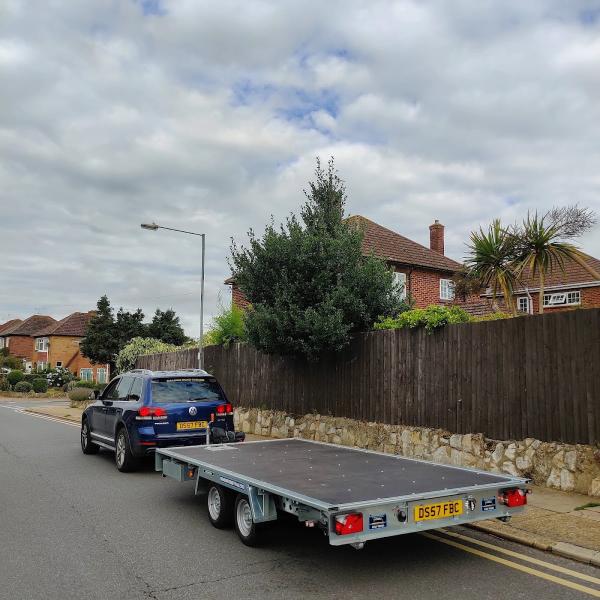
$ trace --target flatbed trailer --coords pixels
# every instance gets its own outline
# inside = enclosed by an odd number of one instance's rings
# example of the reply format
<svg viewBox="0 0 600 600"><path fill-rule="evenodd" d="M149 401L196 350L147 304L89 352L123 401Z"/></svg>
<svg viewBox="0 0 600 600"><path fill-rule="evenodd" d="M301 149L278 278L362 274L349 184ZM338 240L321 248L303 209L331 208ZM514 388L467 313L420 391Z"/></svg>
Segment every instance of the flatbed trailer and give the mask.
<svg viewBox="0 0 600 600"><path fill-rule="evenodd" d="M295 438L288 439L156 449L156 470L179 481L196 481L195 493L207 492L209 520L217 527L222 528L233 523L241 540L248 545L259 543L261 524L276 520L280 512L293 514L307 526L321 528L333 546L348 544L360 549L370 540L495 518L507 520L513 515L523 511L527 500L527 479L366 450Z"/></svg>

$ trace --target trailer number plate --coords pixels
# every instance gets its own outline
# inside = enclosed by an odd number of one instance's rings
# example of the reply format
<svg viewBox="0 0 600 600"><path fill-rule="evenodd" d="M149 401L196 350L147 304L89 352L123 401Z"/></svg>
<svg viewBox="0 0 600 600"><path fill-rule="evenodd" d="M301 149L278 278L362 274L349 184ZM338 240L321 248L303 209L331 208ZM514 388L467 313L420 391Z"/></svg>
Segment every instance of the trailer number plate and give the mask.
<svg viewBox="0 0 600 600"><path fill-rule="evenodd" d="M208 425L207 421L191 421L189 422L178 422L176 426L177 430L184 430L199 429L206 428Z"/></svg>
<svg viewBox="0 0 600 600"><path fill-rule="evenodd" d="M414 508L414 521L421 521L448 518L463 514L463 504L461 500L454 500L445 502L425 505L416 505Z"/></svg>

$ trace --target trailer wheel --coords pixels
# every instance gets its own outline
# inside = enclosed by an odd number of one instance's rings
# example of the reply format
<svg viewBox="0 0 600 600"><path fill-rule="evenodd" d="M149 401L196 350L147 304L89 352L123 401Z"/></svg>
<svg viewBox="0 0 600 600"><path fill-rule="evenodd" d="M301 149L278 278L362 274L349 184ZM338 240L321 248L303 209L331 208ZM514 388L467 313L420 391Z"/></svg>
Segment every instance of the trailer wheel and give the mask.
<svg viewBox="0 0 600 600"><path fill-rule="evenodd" d="M235 529L241 541L248 546L255 546L259 544L261 540L261 528L253 521L251 508L248 499L245 495L239 494L235 502L234 518Z"/></svg>
<svg viewBox="0 0 600 600"><path fill-rule="evenodd" d="M210 521L213 526L219 529L223 529L231 525L233 517L233 493L219 485L212 484L209 488L207 496L208 515Z"/></svg>

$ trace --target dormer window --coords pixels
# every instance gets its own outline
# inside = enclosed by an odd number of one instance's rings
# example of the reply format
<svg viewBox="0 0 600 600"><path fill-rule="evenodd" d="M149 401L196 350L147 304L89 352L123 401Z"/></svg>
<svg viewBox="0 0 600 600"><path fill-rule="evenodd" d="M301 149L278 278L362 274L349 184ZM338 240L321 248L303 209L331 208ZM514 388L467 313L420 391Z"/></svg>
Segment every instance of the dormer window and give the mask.
<svg viewBox="0 0 600 600"><path fill-rule="evenodd" d="M40 338L36 338L35 347L36 351L39 352L47 352L48 350L48 338L44 337Z"/></svg>

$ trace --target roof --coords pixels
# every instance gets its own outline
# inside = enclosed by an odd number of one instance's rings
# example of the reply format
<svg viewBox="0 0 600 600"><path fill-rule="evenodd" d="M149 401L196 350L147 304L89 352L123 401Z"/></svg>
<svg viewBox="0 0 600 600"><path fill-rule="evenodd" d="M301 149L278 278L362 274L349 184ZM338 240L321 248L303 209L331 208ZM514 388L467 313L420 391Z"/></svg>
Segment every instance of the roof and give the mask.
<svg viewBox="0 0 600 600"><path fill-rule="evenodd" d="M462 268L461 264L433 250L415 242L360 215L348 217L348 222L364 229L363 248L363 253L367 254L372 252L377 256L388 261L405 265L449 272L454 272Z"/></svg>
<svg viewBox="0 0 600 600"><path fill-rule="evenodd" d="M36 335L41 330L57 322L54 318L44 315L32 315L32 316L24 320L16 327L9 329L11 330L2 334L4 335L27 336Z"/></svg>
<svg viewBox="0 0 600 600"><path fill-rule="evenodd" d="M155 371L148 369L139 368L128 371L126 374L134 374L149 378L159 378L163 379L176 378L203 377L207 376L212 377L206 370L191 368L165 371L163 370Z"/></svg>
<svg viewBox="0 0 600 600"><path fill-rule="evenodd" d="M589 272L581 265L573 260L565 260L564 271L559 267L555 267L552 272L547 274L545 280L545 288L562 285L579 284L597 281L600 286L600 281ZM522 276L523 284L518 287L517 292L526 288L532 289L539 288L539 276L533 277L527 272ZM594 270L600 275L600 260L586 254L582 253L582 259Z"/></svg>
<svg viewBox="0 0 600 600"><path fill-rule="evenodd" d="M53 335L58 336L67 336L84 337L88 322L94 314L94 312L90 312L84 313L80 312L76 312L71 314L59 321L48 325L48 326L36 332L35 336L49 336Z"/></svg>
<svg viewBox="0 0 600 600"><path fill-rule="evenodd" d="M0 336L5 335L11 331L12 329L16 329L22 322L22 320L20 319L13 319L8 321L1 325L0 326Z"/></svg>

